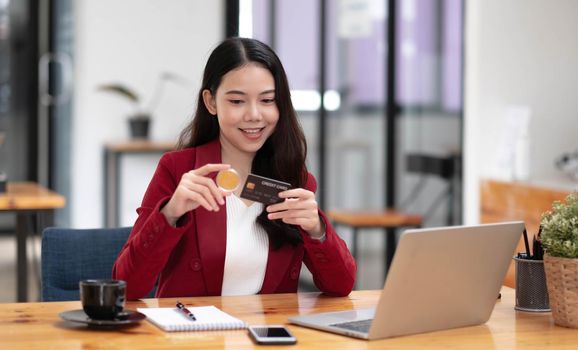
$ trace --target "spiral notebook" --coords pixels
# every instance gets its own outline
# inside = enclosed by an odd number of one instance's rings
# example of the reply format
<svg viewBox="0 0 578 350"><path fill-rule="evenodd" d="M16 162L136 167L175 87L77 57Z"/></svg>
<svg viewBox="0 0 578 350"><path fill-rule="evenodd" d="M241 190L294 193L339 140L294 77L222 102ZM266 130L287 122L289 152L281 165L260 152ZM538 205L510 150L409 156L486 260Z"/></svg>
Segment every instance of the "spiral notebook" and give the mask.
<svg viewBox="0 0 578 350"><path fill-rule="evenodd" d="M192 307L187 308L196 316L196 322L188 318L183 312L176 308L137 308L138 311L146 315L149 321L163 330L168 332L179 331L196 331L219 330L224 330L243 329L247 327L246 323L238 319L211 305L212 306Z"/></svg>

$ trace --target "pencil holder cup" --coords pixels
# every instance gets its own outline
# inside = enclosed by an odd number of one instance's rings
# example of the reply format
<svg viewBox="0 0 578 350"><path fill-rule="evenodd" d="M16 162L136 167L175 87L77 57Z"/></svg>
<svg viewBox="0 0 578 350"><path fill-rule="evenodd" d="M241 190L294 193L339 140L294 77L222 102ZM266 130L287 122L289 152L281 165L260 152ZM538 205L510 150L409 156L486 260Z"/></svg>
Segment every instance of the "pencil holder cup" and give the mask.
<svg viewBox="0 0 578 350"><path fill-rule="evenodd" d="M515 263L516 289L515 291L516 301L515 309L520 311L537 312L546 312L551 311L550 307L543 260L536 260L514 257Z"/></svg>

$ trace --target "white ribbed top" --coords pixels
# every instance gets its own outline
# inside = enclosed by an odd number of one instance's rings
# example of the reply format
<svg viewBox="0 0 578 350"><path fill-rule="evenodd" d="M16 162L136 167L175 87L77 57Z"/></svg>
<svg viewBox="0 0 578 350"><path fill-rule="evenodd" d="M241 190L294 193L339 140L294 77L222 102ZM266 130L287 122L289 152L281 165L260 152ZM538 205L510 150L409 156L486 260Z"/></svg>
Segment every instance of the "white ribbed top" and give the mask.
<svg viewBox="0 0 578 350"><path fill-rule="evenodd" d="M263 204L256 202L247 207L241 199L232 194L226 197L227 223L226 253L222 291L222 295L249 295L258 293L261 289L264 279L267 264L269 244L268 237L264 229L256 223L256 219L263 209Z"/></svg>

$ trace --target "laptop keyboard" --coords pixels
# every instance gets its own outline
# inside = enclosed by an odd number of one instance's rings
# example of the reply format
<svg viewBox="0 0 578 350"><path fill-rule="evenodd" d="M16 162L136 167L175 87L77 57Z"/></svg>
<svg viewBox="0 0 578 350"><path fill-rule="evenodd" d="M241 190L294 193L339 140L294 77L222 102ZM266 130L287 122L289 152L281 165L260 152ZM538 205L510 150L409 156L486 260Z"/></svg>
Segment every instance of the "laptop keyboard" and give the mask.
<svg viewBox="0 0 578 350"><path fill-rule="evenodd" d="M335 327L359 332L364 333L368 333L373 319L369 319L365 320L361 320L348 322L338 323L330 325Z"/></svg>

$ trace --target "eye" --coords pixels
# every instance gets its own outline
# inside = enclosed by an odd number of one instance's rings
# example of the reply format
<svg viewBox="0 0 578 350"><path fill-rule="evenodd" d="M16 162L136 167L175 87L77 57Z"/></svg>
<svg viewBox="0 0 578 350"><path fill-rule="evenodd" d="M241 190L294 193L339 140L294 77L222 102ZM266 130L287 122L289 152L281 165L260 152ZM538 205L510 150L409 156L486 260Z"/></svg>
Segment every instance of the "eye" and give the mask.
<svg viewBox="0 0 578 350"><path fill-rule="evenodd" d="M237 105L243 103L243 101L238 99L232 99L228 101L231 103Z"/></svg>
<svg viewBox="0 0 578 350"><path fill-rule="evenodd" d="M273 98L266 98L262 100L264 103L269 104L275 103L275 99Z"/></svg>

